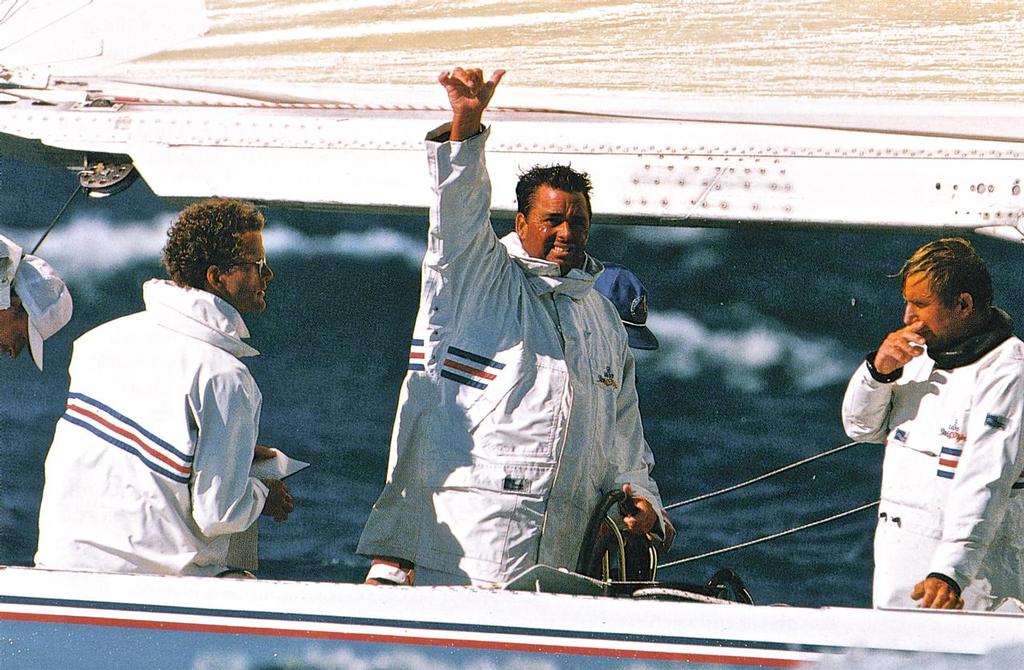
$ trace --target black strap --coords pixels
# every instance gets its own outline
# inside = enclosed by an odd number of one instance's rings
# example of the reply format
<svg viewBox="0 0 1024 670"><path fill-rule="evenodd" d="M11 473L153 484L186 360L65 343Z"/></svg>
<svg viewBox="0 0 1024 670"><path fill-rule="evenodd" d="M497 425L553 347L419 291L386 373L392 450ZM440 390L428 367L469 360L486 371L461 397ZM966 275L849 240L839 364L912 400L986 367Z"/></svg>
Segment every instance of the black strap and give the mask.
<svg viewBox="0 0 1024 670"><path fill-rule="evenodd" d="M898 368L887 374L880 373L875 367L874 360L879 351L875 350L868 354L865 359L868 370L873 379L881 383L892 383L899 379L902 375L903 371L902 367Z"/></svg>
<svg viewBox="0 0 1024 670"><path fill-rule="evenodd" d="M953 590L956 597L959 598L961 595L961 588L955 580L941 573L933 572L927 575L928 578L936 578L946 583Z"/></svg>

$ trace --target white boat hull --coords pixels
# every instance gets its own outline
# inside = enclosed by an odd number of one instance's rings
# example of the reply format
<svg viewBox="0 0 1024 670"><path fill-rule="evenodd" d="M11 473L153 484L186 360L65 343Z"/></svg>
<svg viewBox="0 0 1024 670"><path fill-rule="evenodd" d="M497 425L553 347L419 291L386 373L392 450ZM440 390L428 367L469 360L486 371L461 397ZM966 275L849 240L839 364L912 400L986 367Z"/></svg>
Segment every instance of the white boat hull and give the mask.
<svg viewBox="0 0 1024 670"><path fill-rule="evenodd" d="M978 656L1003 647L1024 645L1024 618L1009 614L756 606L661 601L448 587L389 588L347 584L72 573L11 567L0 569L0 661L4 668L80 667L101 667L103 659L117 658L116 667L182 667L181 642L206 658L243 653L254 668L266 663L308 662L310 658L364 658L398 652L459 667L474 659L488 658L505 667L513 660L544 660L551 667L614 667L628 659L656 667L807 667L825 657L858 649L879 652ZM163 648L178 649L172 656L145 661Z"/></svg>

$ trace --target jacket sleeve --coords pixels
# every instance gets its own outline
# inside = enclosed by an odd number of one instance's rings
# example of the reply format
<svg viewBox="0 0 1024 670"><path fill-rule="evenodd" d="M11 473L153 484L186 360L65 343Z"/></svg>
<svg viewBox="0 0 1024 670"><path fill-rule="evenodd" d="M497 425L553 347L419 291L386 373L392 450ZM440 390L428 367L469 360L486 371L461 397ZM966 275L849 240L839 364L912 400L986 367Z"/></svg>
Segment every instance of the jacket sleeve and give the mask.
<svg viewBox="0 0 1024 670"><path fill-rule="evenodd" d="M429 213L430 223L424 266L440 271L445 269L450 262L471 248L486 253L498 247L499 243L490 222L491 185L485 164L484 148L490 129L463 141L437 141L446 137L449 127L448 123L427 135L428 159L435 198Z"/></svg>
<svg viewBox="0 0 1024 670"><path fill-rule="evenodd" d="M976 390L966 428L967 437L945 508L941 540L928 571L941 573L954 579L962 586L966 586L977 573L1002 522L1008 506L1011 489L1024 467L1024 455L1021 448L1022 426L1024 411L1024 364L1015 358L1008 366L1005 361L995 370L980 371L976 383Z"/></svg>
<svg viewBox="0 0 1024 670"><path fill-rule="evenodd" d="M632 353L627 346L622 377L622 388L617 397L615 439L616 456L623 465L615 479L615 486L621 488L622 484L630 483L634 494L644 498L651 502L658 516L663 530L666 523L666 515L657 484L651 475L655 462L654 456L644 436L635 382L635 360Z"/></svg>
<svg viewBox="0 0 1024 670"><path fill-rule="evenodd" d="M873 378L867 368L866 363L861 363L849 382L842 405L842 418L845 432L852 439L865 442L884 442L889 429L888 422L893 391L895 384L880 382Z"/></svg>
<svg viewBox="0 0 1024 670"><path fill-rule="evenodd" d="M190 486L193 518L200 531L209 538L244 531L256 521L264 506L269 489L262 482L249 476L257 435L261 396L254 380L243 369L228 373L215 374L198 387L198 399L193 399L192 413L198 428L198 440L195 451L194 472Z"/></svg>

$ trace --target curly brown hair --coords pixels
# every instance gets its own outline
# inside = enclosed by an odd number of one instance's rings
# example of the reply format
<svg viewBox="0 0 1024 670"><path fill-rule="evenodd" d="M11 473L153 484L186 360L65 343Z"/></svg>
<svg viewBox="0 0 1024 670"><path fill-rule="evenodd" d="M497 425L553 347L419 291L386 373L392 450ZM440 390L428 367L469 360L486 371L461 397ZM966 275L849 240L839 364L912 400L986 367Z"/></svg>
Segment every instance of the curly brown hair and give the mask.
<svg viewBox="0 0 1024 670"><path fill-rule="evenodd" d="M253 231L261 231L265 224L264 215L251 203L235 199L211 198L187 206L168 230L168 240L163 250L163 263L173 281L180 286L198 288L205 287L207 270L211 265L228 266L238 261L238 242L241 235Z"/></svg>

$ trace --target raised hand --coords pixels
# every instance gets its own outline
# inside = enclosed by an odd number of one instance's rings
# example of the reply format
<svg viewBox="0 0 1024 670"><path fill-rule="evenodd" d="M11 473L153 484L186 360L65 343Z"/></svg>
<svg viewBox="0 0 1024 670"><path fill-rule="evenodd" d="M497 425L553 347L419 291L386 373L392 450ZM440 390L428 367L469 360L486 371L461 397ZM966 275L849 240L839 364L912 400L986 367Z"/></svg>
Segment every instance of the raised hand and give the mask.
<svg viewBox="0 0 1024 670"><path fill-rule="evenodd" d="M899 330L890 333L881 344L873 362L876 370L881 374L888 374L899 368L901 368L913 358L924 353L925 338L919 333L924 327L924 323L920 321L915 322Z"/></svg>
<svg viewBox="0 0 1024 670"><path fill-rule="evenodd" d="M450 72L442 72L437 79L445 87L453 113L452 126L450 139L456 141L466 139L480 132L482 115L490 101L498 84L505 74L505 70L496 70L487 81L484 80L482 70L478 68L465 69L460 67Z"/></svg>

